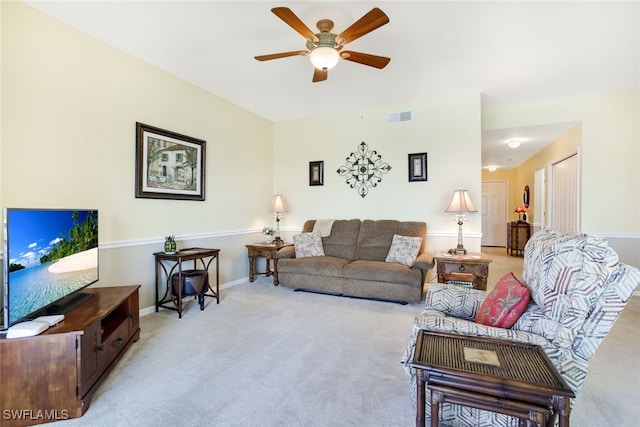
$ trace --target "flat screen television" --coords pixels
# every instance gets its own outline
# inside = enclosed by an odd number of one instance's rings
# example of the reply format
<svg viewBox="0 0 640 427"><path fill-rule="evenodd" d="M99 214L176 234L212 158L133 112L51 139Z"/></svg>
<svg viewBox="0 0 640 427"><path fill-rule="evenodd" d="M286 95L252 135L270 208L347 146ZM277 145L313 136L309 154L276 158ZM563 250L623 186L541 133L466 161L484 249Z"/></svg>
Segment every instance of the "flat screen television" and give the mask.
<svg viewBox="0 0 640 427"><path fill-rule="evenodd" d="M3 300L4 312L3 330L23 320L29 320L45 314L63 314L78 303L92 295L78 291L98 281L98 211L86 209L40 209L4 208Z"/></svg>

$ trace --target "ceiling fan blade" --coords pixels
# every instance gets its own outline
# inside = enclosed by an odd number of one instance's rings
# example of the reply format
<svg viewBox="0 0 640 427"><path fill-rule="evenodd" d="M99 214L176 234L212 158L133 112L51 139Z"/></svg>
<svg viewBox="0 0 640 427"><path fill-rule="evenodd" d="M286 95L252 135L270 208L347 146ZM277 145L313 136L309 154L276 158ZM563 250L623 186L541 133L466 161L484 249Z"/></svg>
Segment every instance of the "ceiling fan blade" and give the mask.
<svg viewBox="0 0 640 427"><path fill-rule="evenodd" d="M329 71L316 68L314 70L313 80L311 81L315 82L325 81L328 77L328 72Z"/></svg>
<svg viewBox="0 0 640 427"><path fill-rule="evenodd" d="M307 27L295 14L292 10L286 7L278 7L270 9L272 12L306 39L310 39L317 43L319 41L317 37L312 30Z"/></svg>
<svg viewBox="0 0 640 427"><path fill-rule="evenodd" d="M290 52L285 52L273 54L271 54L256 56L254 58L259 61L263 61L281 58L299 55L306 55L310 52L306 51L288 51Z"/></svg>
<svg viewBox="0 0 640 427"><path fill-rule="evenodd" d="M353 24L336 37L336 41L344 40L343 44L347 44L380 27L388 23L390 18L379 8L374 8Z"/></svg>
<svg viewBox="0 0 640 427"><path fill-rule="evenodd" d="M383 68L390 62L390 58L374 55L351 51L341 51L341 57L346 60L381 69Z"/></svg>

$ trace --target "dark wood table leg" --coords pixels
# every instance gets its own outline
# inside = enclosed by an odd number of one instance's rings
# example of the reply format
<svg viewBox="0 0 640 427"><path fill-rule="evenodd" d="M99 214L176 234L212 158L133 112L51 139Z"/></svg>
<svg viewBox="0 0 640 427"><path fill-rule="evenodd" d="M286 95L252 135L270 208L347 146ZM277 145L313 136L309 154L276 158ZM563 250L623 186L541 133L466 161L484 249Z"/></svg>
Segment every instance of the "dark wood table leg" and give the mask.
<svg viewBox="0 0 640 427"><path fill-rule="evenodd" d="M569 427L570 423L569 421L571 408L570 405L570 399L564 396L559 396L558 401L559 427Z"/></svg>
<svg viewBox="0 0 640 427"><path fill-rule="evenodd" d="M250 253L248 257L249 259L250 274L249 278L250 282L253 282L254 280L255 272L255 268L254 264L255 260L251 253Z"/></svg>
<svg viewBox="0 0 640 427"><path fill-rule="evenodd" d="M431 402L431 427L438 427L439 421L439 411L440 403L444 402L444 393L439 391L435 391L431 390L430 396Z"/></svg>
<svg viewBox="0 0 640 427"><path fill-rule="evenodd" d="M155 263L155 312L158 312L160 304L159 303L159 270L160 266L158 265L162 262L156 258Z"/></svg>
<svg viewBox="0 0 640 427"><path fill-rule="evenodd" d="M273 272L273 282L274 286L278 286L279 284L278 274L277 267L277 263L278 261L276 257L274 255L273 263L274 267Z"/></svg>
<svg viewBox="0 0 640 427"><path fill-rule="evenodd" d="M177 296L177 303L179 318L182 318L182 294L183 282L184 278L182 275L181 264L179 267L178 283ZM173 286L173 279L171 285Z"/></svg>
<svg viewBox="0 0 640 427"><path fill-rule="evenodd" d="M416 414L416 427L425 427L425 374L424 370L420 369L416 369L417 398L416 407L417 407Z"/></svg>
<svg viewBox="0 0 640 427"><path fill-rule="evenodd" d="M265 268L265 276L268 277L274 275L273 270L271 266L272 266L273 258L271 257L267 257L265 260L266 265Z"/></svg>
<svg viewBox="0 0 640 427"><path fill-rule="evenodd" d="M219 252L215 254L216 270L216 289L215 293L216 297L216 303L219 304L220 300L219 279Z"/></svg>

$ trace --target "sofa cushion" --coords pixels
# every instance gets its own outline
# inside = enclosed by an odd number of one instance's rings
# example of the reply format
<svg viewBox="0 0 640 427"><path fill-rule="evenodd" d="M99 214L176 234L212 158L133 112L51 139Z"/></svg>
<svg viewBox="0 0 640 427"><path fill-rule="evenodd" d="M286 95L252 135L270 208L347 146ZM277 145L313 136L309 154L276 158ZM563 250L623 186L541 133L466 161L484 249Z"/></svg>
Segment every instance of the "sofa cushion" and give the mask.
<svg viewBox="0 0 640 427"><path fill-rule="evenodd" d="M414 284L419 283L421 279L421 272L417 269L412 269L404 265L393 263L387 263L380 261L376 261L356 260L344 266L343 275L344 279L354 279L366 281L395 283Z"/></svg>
<svg viewBox="0 0 640 427"><path fill-rule="evenodd" d="M486 297L487 293L486 291L476 289L472 287L449 284L437 283L430 283L425 299L425 308L435 310L450 316L474 321L480 306Z"/></svg>
<svg viewBox="0 0 640 427"><path fill-rule="evenodd" d="M351 261L342 258L323 256L316 257L296 258L283 258L278 261L278 271L279 275L289 273L324 276L342 277L343 267Z"/></svg>
<svg viewBox="0 0 640 427"><path fill-rule="evenodd" d="M543 310L534 302L532 302L512 327L514 329L528 332L540 335L546 337L556 337L560 332L561 325L556 321L546 317Z"/></svg>
<svg viewBox="0 0 640 427"><path fill-rule="evenodd" d="M356 259L361 260L384 261L389 251L394 235L410 236L422 238L419 254L423 252L426 239L426 224L423 222L399 221L395 220L363 220L360 227L360 232L357 240Z"/></svg>
<svg viewBox="0 0 640 427"><path fill-rule="evenodd" d="M356 246L361 223L360 219L352 219L350 220L335 220L332 227L330 235L322 238L323 249L326 256L331 256L353 260L356 258ZM315 224L316 220L307 220L303 227L302 232L312 232Z"/></svg>
<svg viewBox="0 0 640 427"><path fill-rule="evenodd" d="M324 256L325 254L323 248L321 236L319 232L313 232L309 233L302 233L294 235L293 236L296 258L300 258L320 256Z"/></svg>
<svg viewBox="0 0 640 427"><path fill-rule="evenodd" d="M529 304L530 298L530 291L511 272L502 277L494 287L488 294L478 310L475 321L484 325L509 328L514 324L523 313Z"/></svg>
<svg viewBox="0 0 640 427"><path fill-rule="evenodd" d="M403 236L396 234L393 237L392 243L389 249L385 262L405 264L404 265L411 267L416 258L420 249L422 238L420 237Z"/></svg>

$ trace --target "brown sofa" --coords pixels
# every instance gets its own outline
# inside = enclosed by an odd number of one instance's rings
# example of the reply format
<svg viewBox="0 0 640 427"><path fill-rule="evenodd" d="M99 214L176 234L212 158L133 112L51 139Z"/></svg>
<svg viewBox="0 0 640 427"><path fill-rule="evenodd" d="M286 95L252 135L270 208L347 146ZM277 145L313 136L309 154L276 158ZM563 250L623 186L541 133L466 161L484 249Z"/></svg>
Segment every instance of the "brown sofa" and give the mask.
<svg viewBox="0 0 640 427"><path fill-rule="evenodd" d="M295 248L291 246L280 249L277 254L277 266L280 285L296 289L314 291L339 295L405 302L418 302L422 300L424 284L427 272L434 264L433 256L425 252L426 242L426 224L422 222L403 222L395 220L352 220L335 220L328 236L322 238L322 244L325 255L301 258L295 258ZM402 236L422 237L422 241L419 253L411 267L397 263L385 262L395 233ZM301 232L305 233L313 231L316 220L307 220Z"/></svg>

